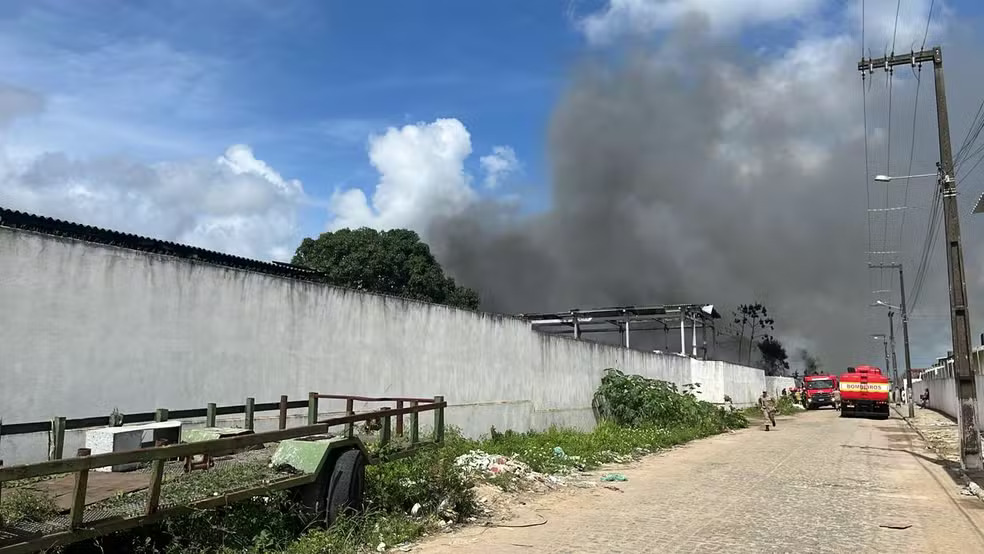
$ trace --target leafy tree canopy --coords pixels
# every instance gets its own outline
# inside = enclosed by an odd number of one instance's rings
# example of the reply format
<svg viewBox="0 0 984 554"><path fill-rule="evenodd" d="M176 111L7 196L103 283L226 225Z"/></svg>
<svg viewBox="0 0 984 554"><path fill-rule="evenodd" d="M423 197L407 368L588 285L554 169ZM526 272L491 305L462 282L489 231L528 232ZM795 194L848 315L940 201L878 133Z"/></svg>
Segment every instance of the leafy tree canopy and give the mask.
<svg viewBox="0 0 984 554"><path fill-rule="evenodd" d="M762 359L762 366L768 376L773 376L783 375L789 369L788 356L786 350L779 340L769 334L760 340L757 345Z"/></svg>
<svg viewBox="0 0 984 554"><path fill-rule="evenodd" d="M399 229L381 232L368 228L354 229L345 229L321 234L317 239L305 238L297 249L292 263L319 271L325 275L326 282L333 285L398 296L468 309L478 309L479 297L475 291L456 284L452 278L446 276L427 246L414 231Z"/></svg>

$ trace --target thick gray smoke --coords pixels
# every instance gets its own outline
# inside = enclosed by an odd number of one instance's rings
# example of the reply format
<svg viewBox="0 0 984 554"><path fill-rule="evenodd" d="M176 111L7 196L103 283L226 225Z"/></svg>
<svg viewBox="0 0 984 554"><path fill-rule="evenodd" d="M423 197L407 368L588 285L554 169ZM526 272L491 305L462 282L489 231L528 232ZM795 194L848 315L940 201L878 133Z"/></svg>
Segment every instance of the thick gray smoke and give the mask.
<svg viewBox="0 0 984 554"><path fill-rule="evenodd" d="M463 283L478 289L488 310L511 313L622 305L677 303L714 303L726 315L739 303L759 301L771 308L790 355L803 345L834 369L844 367L881 350L871 348L870 333L882 331L884 312L871 313L871 286L878 286L866 269L867 237L861 85L855 66L860 53L855 41L833 39L821 43L824 52L805 52L786 63L760 60L732 45L726 48L702 40L700 30L686 29L656 50L638 51L616 64L594 60L579 68L556 108L548 134L552 176L552 203L548 212L526 219L493 206L482 206L459 218L437 222L429 234L444 265ZM907 170L912 118L913 77L899 73L895 82L894 113L892 171L899 175ZM886 118L885 76L879 76L868 95L872 174L885 172ZM915 173L931 170L937 156L931 79L925 79L921 93ZM950 104L956 142L975 110L980 87ZM926 211L919 211L908 221L904 246L915 254L925 226ZM898 221L892 220L887 243L878 224L874 243L877 248L898 248ZM938 327L948 330L947 320L935 321L934 335L921 342L924 359L937 356ZM929 205L930 187L913 183L909 204ZM946 314L945 287L942 295L926 293L935 313ZM940 273L926 287L943 287ZM967 78L954 78L964 88L972 85ZM975 229L966 229L968 238L978 235ZM889 201L901 204L901 193ZM873 185L872 194L886 194Z"/></svg>

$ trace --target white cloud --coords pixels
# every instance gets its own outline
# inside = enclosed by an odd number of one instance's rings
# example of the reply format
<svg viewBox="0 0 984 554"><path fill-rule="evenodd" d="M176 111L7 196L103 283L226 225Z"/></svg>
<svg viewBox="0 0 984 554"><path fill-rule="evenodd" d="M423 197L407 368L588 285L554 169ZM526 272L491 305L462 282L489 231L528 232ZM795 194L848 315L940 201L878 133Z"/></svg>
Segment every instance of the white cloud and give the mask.
<svg viewBox="0 0 984 554"><path fill-rule="evenodd" d="M55 149L89 156L108 151L121 152L148 159L192 156L226 146L230 140L223 136L241 107L243 96L227 93L225 86L232 64L226 60L169 44L150 35L106 36L77 21L88 12L76 12L74 6L37 4L18 13L17 17L0 19L0 57L6 61L3 80L45 93L46 105L37 125L17 125L9 132L17 138L18 147L38 151ZM192 125L198 126L192 137L183 130Z"/></svg>
<svg viewBox="0 0 984 554"><path fill-rule="evenodd" d="M379 229L408 228L423 232L433 217L460 213L477 198L470 175L464 170L464 161L472 152L470 134L459 120L452 118L388 129L385 134L370 137L369 160L381 175L370 200L359 188L339 191L333 195L331 206L334 218L329 225L330 229L353 228L367 226Z"/></svg>
<svg viewBox="0 0 984 554"><path fill-rule="evenodd" d="M269 165L256 157L248 145L233 145L215 160L199 159L151 164L142 163L126 157L95 157L78 159L61 152L23 155L5 139L0 144L0 206L153 237L250 257L286 259L298 240L297 213L304 200L303 186L299 181L285 179ZM24 94L12 94L0 87L0 112L12 118L36 111L37 102L23 102Z"/></svg>
<svg viewBox="0 0 984 554"><path fill-rule="evenodd" d="M480 157L480 164L486 175L484 184L487 188L494 189L500 184L501 180L506 178L520 169L521 165L513 148L509 146L500 146L492 147L492 154Z"/></svg>
<svg viewBox="0 0 984 554"><path fill-rule="evenodd" d="M604 43L623 35L636 34L645 34L673 27L685 18L694 16L705 17L713 31L717 33L730 33L747 25L769 23L806 17L817 11L822 4L822 0L610 0L605 8L584 18L580 23L583 31L591 42Z"/></svg>

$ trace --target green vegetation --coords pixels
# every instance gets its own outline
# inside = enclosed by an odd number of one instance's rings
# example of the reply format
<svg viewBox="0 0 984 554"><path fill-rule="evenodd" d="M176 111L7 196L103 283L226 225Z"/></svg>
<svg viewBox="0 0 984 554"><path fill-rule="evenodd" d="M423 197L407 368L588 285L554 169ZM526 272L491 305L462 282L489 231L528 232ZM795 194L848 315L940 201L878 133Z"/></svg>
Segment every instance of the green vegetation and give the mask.
<svg viewBox="0 0 984 554"><path fill-rule="evenodd" d="M54 502L48 495L34 489L28 485L12 487L8 485L3 489L2 503L0 503L0 520L6 523L43 522L57 514L57 508Z"/></svg>
<svg viewBox="0 0 984 554"><path fill-rule="evenodd" d="M390 546L413 540L446 524L464 521L480 512L474 487L480 479L507 489L521 485L515 476L478 474L456 464L458 457L476 450L526 463L533 472L561 475L626 461L699 438L748 425L742 412L724 409L699 399L699 384L682 387L610 369L606 371L593 401L602 421L592 432L555 428L542 432L498 432L493 428L488 436L478 440L467 439L454 429L446 429L444 446L421 451L415 456L367 468L367 505L364 514L343 519L326 530L284 492L213 510L170 519L158 526L108 538L106 542L123 540L122 549L140 553L188 553L192 552L309 554L372 551L381 543ZM250 478L260 477L261 468L248 471ZM231 474L215 477L223 483L236 476Z"/></svg>
<svg viewBox="0 0 984 554"><path fill-rule="evenodd" d="M305 238L297 249L292 263L319 271L329 284L469 309L478 309L479 297L475 291L456 284L453 278L447 277L428 247L414 231L399 229L380 232L369 228L345 229L321 234L317 239Z"/></svg>

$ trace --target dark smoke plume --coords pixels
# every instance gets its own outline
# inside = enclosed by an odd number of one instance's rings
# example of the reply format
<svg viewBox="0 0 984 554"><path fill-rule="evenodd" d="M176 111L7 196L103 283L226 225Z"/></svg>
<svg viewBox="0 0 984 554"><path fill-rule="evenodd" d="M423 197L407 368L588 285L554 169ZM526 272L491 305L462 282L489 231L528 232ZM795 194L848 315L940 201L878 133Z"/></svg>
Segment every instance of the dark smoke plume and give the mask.
<svg viewBox="0 0 984 554"><path fill-rule="evenodd" d="M673 303L715 303L726 317L736 304L757 301L768 305L790 352L800 345L821 356L833 368L846 367L882 349L871 347L870 333L882 331L883 312L870 310L872 279L867 270L865 171L860 77L855 69L859 52L854 41L832 39L822 43L826 56L803 61L817 66L806 73L796 63L768 63L729 44L727 48L702 39L699 30L686 29L656 50L633 52L617 64L595 61L581 67L556 108L548 134L552 174L552 203L549 212L525 219L494 205L483 205L458 218L436 222L429 235L444 265L463 283L479 290L487 309L507 313L566 310L570 308ZM914 80L899 74L893 101L901 107L894 117L892 170L898 174L907 170ZM875 130L885 124L886 88L882 82L868 93L872 174L885 171L885 138ZM935 160L936 138L931 79L923 83L916 149L920 160ZM924 211L910 216L904 247L913 258L925 228ZM976 102L967 95L951 104L951 119L969 123ZM923 359L935 358L942 320L920 341ZM945 288L925 297L934 312L946 313ZM929 187L912 189L910 204L929 205ZM897 222L893 221L886 245L898 248ZM939 276L927 288L945 287ZM876 246L885 236L876 224ZM955 122L954 136L966 130ZM872 188L872 194L884 194L884 188Z"/></svg>

